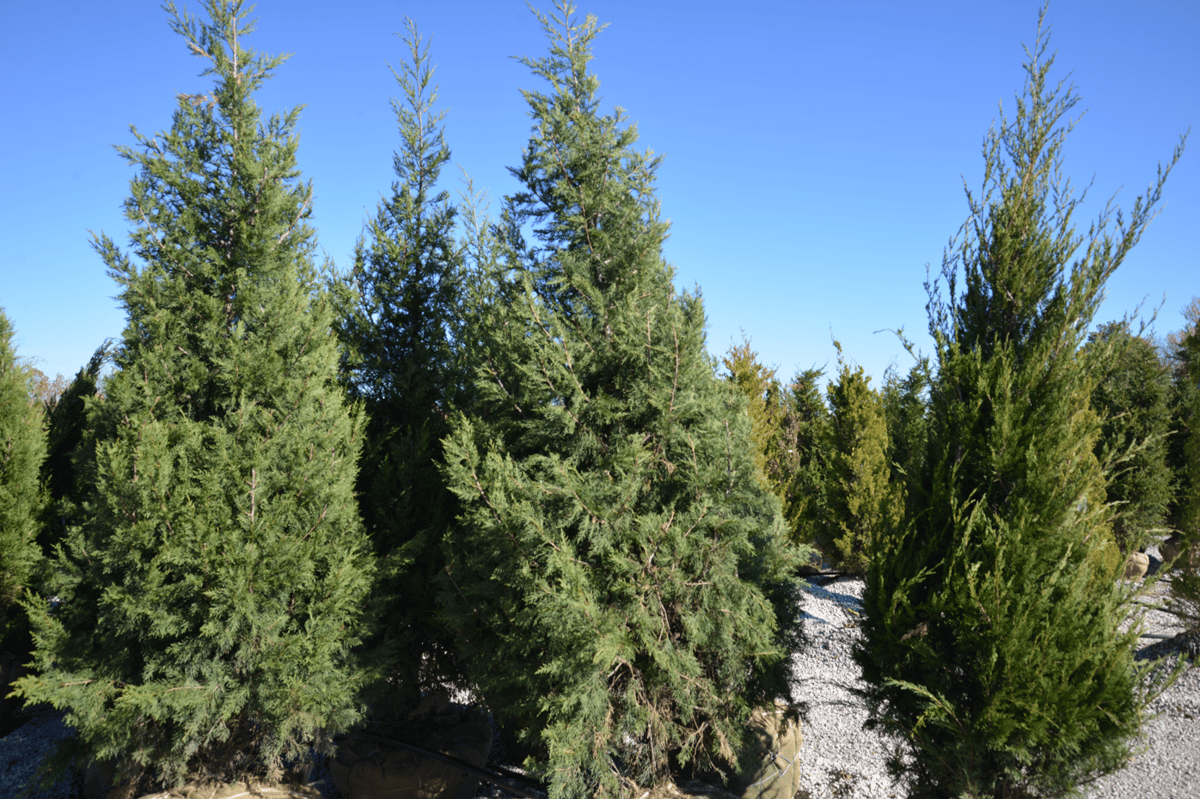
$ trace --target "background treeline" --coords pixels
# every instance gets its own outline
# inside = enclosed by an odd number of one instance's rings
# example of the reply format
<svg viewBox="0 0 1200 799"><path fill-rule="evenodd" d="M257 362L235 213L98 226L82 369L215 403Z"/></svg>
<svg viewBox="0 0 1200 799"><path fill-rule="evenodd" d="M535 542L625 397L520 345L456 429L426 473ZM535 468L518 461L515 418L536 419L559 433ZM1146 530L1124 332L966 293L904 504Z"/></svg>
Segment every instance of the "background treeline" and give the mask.
<svg viewBox="0 0 1200 799"><path fill-rule="evenodd" d="M211 90L179 97L171 130L119 150L136 171L125 206L131 249L98 235L93 244L119 287L129 326L70 381L51 381L16 358L7 321L0 314L0 634L4 648L33 669L14 686L20 699L65 708L77 733L42 770L51 779L71 761L110 759L131 787L259 775L278 780L332 736L386 709L413 708L426 695L466 687L513 732L554 796L618 796L687 771L720 778L738 772L746 723L755 706L803 702L788 661L801 647L799 574L828 569L868 578L860 653L873 724L903 735L894 766L916 796L1057 794L1124 763L1148 702L1119 623L1133 595L1118 582L1127 555L1179 530L1186 545L1200 532L1200 300L1191 301L1181 330L1156 343L1120 320L1087 332L1104 284L1152 218L1169 166L1113 234L1101 223L1076 261L1070 191L1051 190L1073 95L1049 88L1041 29L1016 114L989 138L985 186L929 294L935 353L888 372L878 390L848 356L781 381L744 340L718 362L707 354L702 298L675 288L653 182L659 159L636 149L636 128L618 111L603 115L588 62L598 25L563 2L540 20L550 44L546 57L524 59L542 89L525 91L533 128L513 174L521 186L492 217L470 183L457 202L441 186L451 156L426 47L410 22L394 105L400 132L391 190L367 222L348 270L317 266L311 189L296 166L298 111L264 117L253 94L283 61L245 48L249 25L241 2L210 0L203 20L168 6L172 27L213 78ZM1181 608L1200 599L1194 581L1179 579Z"/></svg>
<svg viewBox="0 0 1200 799"><path fill-rule="evenodd" d="M765 481L783 504L790 535L818 550L823 568L865 576L870 531L894 528L905 511L906 499L921 490L917 480L923 468L929 429L930 390L935 378L928 357L916 357L906 374L893 365L877 391L860 369L840 360L834 378L822 384L824 368L800 370L786 386L773 369L763 365L745 337L723 357L724 377L746 396L752 423L757 462ZM1185 344L1200 319L1200 296L1183 309L1183 328L1160 339L1134 332L1125 320L1101 324L1079 351L1080 357L1096 356L1092 366L1097 382L1090 395L1091 406L1103 420L1093 454L1112 466L1104 500L1113 507L1111 559L1142 551L1177 531L1194 528L1197 498L1192 461L1187 450L1194 424L1196 384L1188 369L1195 356ZM1099 353L1118 353L1110 359L1100 359Z"/></svg>

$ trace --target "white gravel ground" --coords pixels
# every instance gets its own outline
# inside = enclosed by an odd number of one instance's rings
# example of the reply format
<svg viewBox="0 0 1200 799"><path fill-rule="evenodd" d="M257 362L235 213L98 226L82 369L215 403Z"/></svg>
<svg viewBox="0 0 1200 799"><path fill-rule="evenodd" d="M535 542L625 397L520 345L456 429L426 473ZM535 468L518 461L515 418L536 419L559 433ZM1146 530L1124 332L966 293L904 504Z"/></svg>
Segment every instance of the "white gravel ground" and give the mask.
<svg viewBox="0 0 1200 799"><path fill-rule="evenodd" d="M807 652L793 658L796 674L803 684L802 695L810 704L810 718L803 731L802 788L814 799L880 799L905 796L904 787L892 784L885 767L885 741L878 734L861 729L867 713L850 689L863 686L851 656L852 646L859 636L857 621L863 587L860 580L841 580L823 587L809 586L804 621L812 642ZM1200 799L1200 669L1191 669L1150 707L1159 715L1147 724L1144 731L1145 752L1135 757L1126 768L1084 789L1086 799ZM1172 634L1179 630L1174 617L1156 610L1147 614L1145 633ZM1158 639L1141 639L1144 646L1152 646Z"/></svg>

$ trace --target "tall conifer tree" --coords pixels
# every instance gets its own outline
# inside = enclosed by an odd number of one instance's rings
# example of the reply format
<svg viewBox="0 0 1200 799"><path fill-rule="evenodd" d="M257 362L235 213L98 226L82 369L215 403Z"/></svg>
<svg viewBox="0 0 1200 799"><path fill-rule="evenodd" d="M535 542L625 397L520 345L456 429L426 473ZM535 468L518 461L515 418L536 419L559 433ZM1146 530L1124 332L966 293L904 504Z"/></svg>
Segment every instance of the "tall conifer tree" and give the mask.
<svg viewBox="0 0 1200 799"><path fill-rule="evenodd" d="M937 281L930 288L930 329L936 345L937 374L932 391L930 440L920 503L886 556L874 559L866 585L864 639L855 655L863 671L872 724L899 736L902 743L890 766L910 782L910 796L965 797L1061 796L1082 782L1125 765L1146 712L1131 651L1138 631L1119 632L1131 598L1117 585L1118 567L1102 567L1099 554L1110 534L1105 475L1093 453L1100 422L1088 405L1098 375L1076 354L1109 277L1136 243L1153 216L1169 166L1126 218L1118 213L1116 234L1106 232L1107 211L1092 229L1082 255L1071 217L1079 202L1061 179L1061 152L1075 98L1071 89L1048 87L1047 37L1040 24L1014 120L1003 119L987 138L983 197L967 196L971 211L958 252L948 252L942 270L949 297L943 301Z"/></svg>
<svg viewBox="0 0 1200 799"><path fill-rule="evenodd" d="M384 572L375 599L384 625L375 638L386 667L413 699L457 675L450 646L434 622L432 582L442 569L441 541L456 506L439 470L450 413L457 407L465 380L458 331L463 315L463 257L454 237L456 209L437 182L451 155L441 126L445 111L434 111L437 94L429 53L412 21L408 20L405 63L394 74L404 96L393 101L402 144L392 160L396 177L391 196L382 202L355 249L351 300L337 326L344 348L344 373L351 397L362 402L369 418L358 486L363 519Z"/></svg>
<svg viewBox="0 0 1200 799"><path fill-rule="evenodd" d="M822 523L818 525L817 547L835 567L860 575L866 572L873 551L898 524L903 514L904 493L900 485L892 481L888 460L889 440L881 396L869 386L870 379L859 366L852 369L844 361L840 365L838 379L829 386L830 423L826 429L825 448L828 459L828 502Z"/></svg>
<svg viewBox="0 0 1200 799"><path fill-rule="evenodd" d="M786 477L784 508L785 518L793 541L808 544L817 539L819 526L827 516L829 501L829 454L827 447L830 413L819 387L823 369L809 368L796 374L784 395L784 409L781 427L781 456L784 460L783 471Z"/></svg>
<svg viewBox="0 0 1200 799"><path fill-rule="evenodd" d="M87 415L86 404L97 396L99 389L100 373L106 361L111 357L112 339L108 339L94 352L87 365L81 368L66 389L54 402L47 415L47 455L42 467L42 478L48 489L48 502L44 527L39 539L43 551L48 558L62 540L69 520L77 524L81 489L78 471L85 453L78 450L85 432Z"/></svg>
<svg viewBox="0 0 1200 799"><path fill-rule="evenodd" d="M37 542L46 495L38 477L46 453L46 440L41 403L33 397L30 369L18 359L12 342L13 330L6 315L0 308L0 655L10 643L16 651L27 650L27 625L17 603L24 589L31 587L40 555ZM7 685L0 685L3 695L10 691Z"/></svg>
<svg viewBox="0 0 1200 799"><path fill-rule="evenodd" d="M887 425L889 441L888 457L893 481L905 488L906 495L916 493L923 467L928 426L928 391L931 380L929 358L921 355L903 378L892 366L885 373L880 393Z"/></svg>
<svg viewBox="0 0 1200 799"><path fill-rule="evenodd" d="M1172 399L1172 438L1167 454L1176 482L1170 513L1171 523L1179 535L1182 551L1176 555L1175 570L1172 576L1169 609L1181 619L1193 636L1200 632L1200 570L1194 566L1200 559L1195 553L1200 550L1200 297L1193 297L1191 303L1184 310L1186 324L1183 330L1168 337L1172 350L1169 354L1174 376Z"/></svg>
<svg viewBox="0 0 1200 799"><path fill-rule="evenodd" d="M796 645L797 592L789 577L798 553L786 540L778 500L758 480L746 404L720 379L704 347L704 313L699 296L677 292L661 250L668 226L660 219L652 181L659 160L634 149L637 133L621 112L600 116L597 78L587 70L597 21L578 21L565 1L551 18L538 14L552 44L549 57L522 61L551 86L548 94L527 90L534 131L515 174L523 191L507 199L501 221L509 268L477 336L483 341L477 418L458 417L447 443L448 476L464 507L449 544L447 619L458 632L475 680L488 704L540 752L532 764L550 778L552 797L618 796L622 777L661 785L679 761L729 768L751 705L788 696L788 654ZM521 235L530 222L538 245L528 247Z"/></svg>
<svg viewBox="0 0 1200 799"><path fill-rule="evenodd" d="M252 28L240 1L209 0L207 23L167 6L173 28L216 80L212 92L179 96L170 132L137 137L137 147L118 149L138 169L124 211L132 226L130 254L102 235L94 243L116 282L129 319L102 402L89 405L83 522L69 531L55 561L57 610L29 605L38 645L35 674L18 683L23 697L69 710L68 723L78 730L59 755L116 760L118 779L176 785L188 778L280 777L283 758L304 757L311 742L354 723L360 675L350 658L372 569L352 492L360 434L337 385L337 348L312 259L311 186L300 182L295 160L297 110L263 119L252 95L283 60L246 50L245 38Z"/></svg>
<svg viewBox="0 0 1200 799"><path fill-rule="evenodd" d="M783 463L781 456L783 413L782 391L773 369L762 365L744 335L742 344L733 346L722 361L727 373L726 378L746 400L755 448L755 461L768 487L784 502L786 496L786 480L782 469Z"/></svg>
<svg viewBox="0 0 1200 799"><path fill-rule="evenodd" d="M1176 489L1170 508L1169 516L1172 525L1185 534L1200 537L1200 297L1194 297L1184 311L1185 325L1183 329L1168 336L1168 357L1173 374L1173 390L1171 398L1172 433L1167 452L1168 462L1174 474Z"/></svg>

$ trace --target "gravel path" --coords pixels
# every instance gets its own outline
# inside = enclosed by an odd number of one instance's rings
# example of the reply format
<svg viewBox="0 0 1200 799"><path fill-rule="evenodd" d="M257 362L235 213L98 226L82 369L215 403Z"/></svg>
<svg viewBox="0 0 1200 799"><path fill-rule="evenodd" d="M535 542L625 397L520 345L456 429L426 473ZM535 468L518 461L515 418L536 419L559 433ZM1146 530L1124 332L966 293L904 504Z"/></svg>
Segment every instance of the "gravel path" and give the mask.
<svg viewBox="0 0 1200 799"><path fill-rule="evenodd" d="M885 741L880 735L861 729L867 713L849 689L863 685L851 656L853 644L858 639L857 618L861 609L862 581L844 580L823 587L810 586L804 621L812 642L807 652L793 658L796 674L802 681L802 695L811 705L809 721L804 727L802 787L814 799L881 799L905 796L903 788L892 783L885 768ZM1200 795L1200 669L1189 670L1150 707L1158 715L1144 729L1145 752L1133 758L1128 767L1083 790L1086 799L1197 799ZM1174 618L1160 611L1148 612L1146 633L1171 634L1179 630ZM1152 647L1163 648L1157 639L1143 639L1143 654Z"/></svg>

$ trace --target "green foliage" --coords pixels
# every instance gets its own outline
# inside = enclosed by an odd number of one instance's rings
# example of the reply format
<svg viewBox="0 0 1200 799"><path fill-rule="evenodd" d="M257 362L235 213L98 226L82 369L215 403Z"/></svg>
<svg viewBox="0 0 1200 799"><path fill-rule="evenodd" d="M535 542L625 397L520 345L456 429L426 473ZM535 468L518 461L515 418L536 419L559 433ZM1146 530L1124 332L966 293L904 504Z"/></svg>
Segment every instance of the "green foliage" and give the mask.
<svg viewBox="0 0 1200 799"><path fill-rule="evenodd" d="M1003 119L987 138L983 197L967 194L971 212L959 243L942 262L949 299L943 300L937 280L929 288L930 329L936 344L937 374L931 393L929 442L919 498L887 555L875 558L868 576L862 642L855 656L863 671L872 725L902 740L890 763L894 773L908 779L911 796L963 797L1062 796L1083 782L1124 766L1133 750L1148 702L1131 655L1138 630L1118 631L1131 599L1099 561L1110 537L1105 474L1093 453L1101 422L1088 406L1098 377L1076 353L1108 279L1137 241L1153 215L1168 168L1109 234L1104 211L1081 255L1070 217L1079 202L1060 178L1061 153L1074 92L1047 86L1046 42L1041 26L1028 62L1025 93L1017 99L1015 120Z"/></svg>
<svg viewBox="0 0 1200 799"><path fill-rule="evenodd" d="M47 456L42 466L41 474L50 494L44 529L38 540L47 558L53 554L57 545L62 541L68 522L79 510L81 488L78 477L78 460L82 454L77 450L83 439L86 422L86 404L98 395L100 372L104 364L111 356L111 339L98 347L85 367L81 368L71 382L53 403L47 403Z"/></svg>
<svg viewBox="0 0 1200 799"><path fill-rule="evenodd" d="M361 514L381 562L382 578L374 599L384 625L373 641L389 675L414 700L456 674L451 645L433 619L433 582L442 570L441 538L456 514L454 500L439 471L450 412L458 405L465 376L454 345L462 314L462 256L453 236L456 212L445 191L436 189L441 170L451 157L440 126L445 112L433 112L437 96L428 55L414 24L408 20L407 61L395 75L404 98L393 101L402 144L394 159L395 180L390 198L382 202L355 250L354 267L337 331L344 347L343 373L351 398L364 404L368 420L358 485Z"/></svg>
<svg viewBox="0 0 1200 799"><path fill-rule="evenodd" d="M885 372L881 395L889 442L888 458L894 482L904 487L906 495L911 499L919 492L919 476L924 469L926 441L928 434L928 393L931 383L929 357L921 356L903 378L892 366Z"/></svg>
<svg viewBox="0 0 1200 799"><path fill-rule="evenodd" d="M548 58L522 61L550 85L550 94L526 90L534 131L515 174L523 189L507 199L498 229L506 259L469 339L480 342L475 414L457 416L446 444L447 475L463 509L449 540L445 619L458 635L470 674L490 708L535 750L529 765L550 780L551 797L618 796L621 775L644 784L666 782L675 763L729 769L751 706L790 695L788 655L797 647L797 590L790 577L801 552L787 543L778 501L756 475L753 437L744 401L717 376L704 346L704 314L700 297L676 291L661 249L668 227L659 217L653 182L658 160L634 149L637 133L620 112L599 115L596 78L587 68L598 27L593 16L580 23L564 1L552 17L538 16L552 44ZM522 232L530 223L539 244L527 247Z"/></svg>
<svg viewBox="0 0 1200 799"><path fill-rule="evenodd" d="M1104 420L1095 453L1102 462L1113 460L1114 469L1106 490L1107 501L1116 506L1113 528L1114 538L1124 553L1143 550L1155 534L1164 531L1167 507L1172 495L1172 476L1167 460L1167 437L1170 422L1169 413L1170 374L1150 341L1132 335L1125 323L1108 323L1091 335L1085 353L1101 352L1112 353L1094 365L1102 375L1092 394L1092 406Z"/></svg>
<svg viewBox="0 0 1200 799"><path fill-rule="evenodd" d="M1169 337L1171 348L1168 355L1173 374L1171 401L1171 422L1173 435L1166 455L1176 479L1176 492L1170 511L1171 524L1181 535L1181 552L1175 562L1176 568L1171 577L1171 598L1168 608L1192 630L1200 630L1200 569L1195 568L1200 559L1195 554L1200 548L1200 297L1194 297L1184 311L1186 324L1183 330Z"/></svg>
<svg viewBox="0 0 1200 799"><path fill-rule="evenodd" d="M743 334L743 344L732 346L722 362L727 372L726 378L747 401L747 411L750 417L755 453L755 463L768 488L784 502L786 495L785 475L782 469L781 449L783 417L782 391L773 369L768 368L759 362L756 354Z"/></svg>
<svg viewBox="0 0 1200 799"><path fill-rule="evenodd" d="M781 425L781 470L785 483L784 513L792 541L799 544L812 544L818 537L820 527L828 516L830 456L825 447L829 437L830 415L819 386L824 370L811 368L796 374L784 395L784 407Z"/></svg>
<svg viewBox="0 0 1200 799"><path fill-rule="evenodd" d="M881 396L869 387L870 379L859 366L853 370L841 360L838 379L829 386L830 423L826 429L826 451L828 455L828 507L815 544L835 568L861 575L865 574L874 552L886 544L885 537L896 528L904 512L904 493L900 485L892 481L888 458L889 442Z"/></svg>
<svg viewBox="0 0 1200 799"><path fill-rule="evenodd" d="M25 588L30 586L40 560L37 539L46 497L39 479L39 471L46 454L46 440L41 403L34 399L30 369L18 359L12 342L13 330L6 315L0 308L0 645L27 635L25 620L15 604ZM7 694L7 686L0 686L0 690Z"/></svg>
<svg viewBox="0 0 1200 799"><path fill-rule="evenodd" d="M173 27L216 79L212 93L179 96L171 130L119 151L138 170L125 205L135 260L102 235L94 245L118 283L128 322L102 402L89 403L81 466L82 512L55 555L52 589L62 600L57 610L26 602L36 634L35 674L17 682L20 696L68 710L67 723L78 731L41 773L52 780L71 758L117 759L118 779L177 785L188 779L279 778L283 759L306 757L308 746L358 719L355 697L364 676L351 660L372 570L352 493L360 432L336 384L337 350L312 259L311 187L300 182L295 162L297 110L264 121L251 96L283 59L261 56L243 47L251 28L239 2L207 2L211 22L200 22L168 5Z"/></svg>
<svg viewBox="0 0 1200 799"><path fill-rule="evenodd" d="M1184 309L1185 325L1182 330L1169 336L1165 355L1172 372L1172 391L1170 397L1171 436L1168 444L1166 457L1175 479L1176 489L1168 514L1172 528L1190 533L1200 531L1200 331L1200 297L1194 297L1189 305Z"/></svg>

